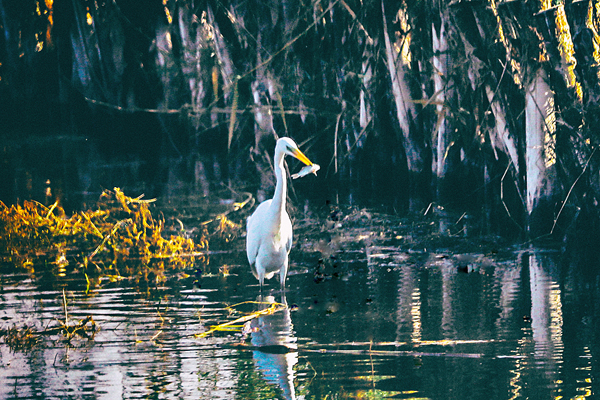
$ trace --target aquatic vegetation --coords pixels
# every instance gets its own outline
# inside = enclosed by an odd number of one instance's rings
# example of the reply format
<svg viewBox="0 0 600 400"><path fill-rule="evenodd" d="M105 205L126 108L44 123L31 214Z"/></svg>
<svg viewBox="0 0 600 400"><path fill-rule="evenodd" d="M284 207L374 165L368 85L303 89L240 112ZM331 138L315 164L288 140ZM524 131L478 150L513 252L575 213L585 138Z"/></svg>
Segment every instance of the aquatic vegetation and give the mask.
<svg viewBox="0 0 600 400"><path fill-rule="evenodd" d="M209 241L228 244L238 236L243 226L231 220L233 213L253 202L253 196L246 196L243 201L214 207L194 200L195 211L187 216L184 204L178 204L173 210L153 204L154 200L128 197L118 188L103 191L93 209L76 212L68 216L58 202L48 207L35 201L25 201L21 204L8 206L0 201L0 268L5 272L12 273L24 269L41 283L63 288L64 317L55 318L56 323L42 329L20 319L9 326L0 328L0 340L15 351L25 351L37 345L43 337L61 335L68 343L74 338L91 339L99 329L91 315L75 320L69 319L64 288L66 278L87 284L86 294L92 295L94 289L107 283L128 279L141 293L170 278L180 279L189 277L188 273L194 269L198 273L207 266Z"/></svg>
<svg viewBox="0 0 600 400"><path fill-rule="evenodd" d="M14 351L19 350L26 350L32 348L38 341L38 337L35 333L30 327L24 326L21 329L15 326L8 329L4 329L0 330L0 338L4 338L4 342Z"/></svg>
<svg viewBox="0 0 600 400"><path fill-rule="evenodd" d="M7 206L0 202L0 260L4 266L25 267L33 273L38 266L50 264L57 266L57 275L64 274L67 266L74 266L88 275L108 274L117 276L147 274L149 266L162 271L166 265L173 267L185 267L196 261L204 261L209 247L205 228L195 241L183 235L164 235L164 217L153 215L149 206L154 200L128 197L118 187L112 191L104 190L94 209L77 212L69 217L56 202L50 208L34 201L24 201L22 205Z"/></svg>
<svg viewBox="0 0 600 400"><path fill-rule="evenodd" d="M0 329L0 338L14 351L20 350L23 351L31 349L40 342L41 337L53 336L62 334L66 343L71 343L72 338L93 339L99 328L90 314L79 321L71 321L68 312L67 297L63 289L62 299L64 314L64 321L57 319L57 326L49 327L40 331L35 330L35 328L25 325L20 328L16 326L6 329Z"/></svg>

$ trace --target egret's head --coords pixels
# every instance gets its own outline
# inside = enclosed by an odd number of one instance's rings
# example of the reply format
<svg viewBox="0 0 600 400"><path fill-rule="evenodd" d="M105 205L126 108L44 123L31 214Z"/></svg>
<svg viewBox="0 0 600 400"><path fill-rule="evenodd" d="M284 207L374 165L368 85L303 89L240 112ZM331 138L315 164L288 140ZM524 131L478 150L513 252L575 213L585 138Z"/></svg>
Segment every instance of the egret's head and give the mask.
<svg viewBox="0 0 600 400"><path fill-rule="evenodd" d="M285 137L278 139L276 146L275 151L276 156L280 154L283 155L288 155L292 156L296 158L302 162L307 165L312 165L313 163L299 150L297 145L292 139Z"/></svg>

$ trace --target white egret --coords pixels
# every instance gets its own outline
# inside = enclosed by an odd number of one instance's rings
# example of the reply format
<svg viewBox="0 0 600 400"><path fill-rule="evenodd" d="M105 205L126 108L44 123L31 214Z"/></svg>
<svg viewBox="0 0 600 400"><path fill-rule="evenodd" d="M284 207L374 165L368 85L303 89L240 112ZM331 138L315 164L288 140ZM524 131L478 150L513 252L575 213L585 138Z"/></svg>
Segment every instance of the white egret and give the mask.
<svg viewBox="0 0 600 400"><path fill-rule="evenodd" d="M286 210L287 184L287 179L285 175L284 160L285 155L293 156L308 166L313 164L299 149L292 139L285 137L277 140L274 157L274 167L276 179L276 186L273 198L261 203L247 221L247 230L246 247L247 255L253 274L259 281L261 289L265 279L271 279L275 273L279 272L281 287L284 288L288 267L288 255L291 249L293 232L291 220Z"/></svg>

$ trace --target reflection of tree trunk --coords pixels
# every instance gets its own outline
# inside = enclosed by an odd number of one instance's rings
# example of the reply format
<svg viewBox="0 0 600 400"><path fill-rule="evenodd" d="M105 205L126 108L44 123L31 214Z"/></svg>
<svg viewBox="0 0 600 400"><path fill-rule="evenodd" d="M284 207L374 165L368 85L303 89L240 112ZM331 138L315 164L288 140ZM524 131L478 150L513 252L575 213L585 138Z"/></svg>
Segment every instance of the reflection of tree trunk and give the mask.
<svg viewBox="0 0 600 400"><path fill-rule="evenodd" d="M397 328L397 333L396 337L398 342L408 341L408 336L413 343L417 343L421 341L421 305L420 292L418 286L418 278L415 274L415 269L410 267L405 267L401 269L398 284L398 295L397 318L396 322Z"/></svg>
<svg viewBox="0 0 600 400"><path fill-rule="evenodd" d="M531 303L532 333L535 346L535 359L544 360L543 366L545 375L548 380L546 387L552 387L553 378L557 373L562 361L562 351L563 347L562 338L562 305L560 288L547 271L551 265L546 264L551 260L547 257L543 257L539 254L531 253L529 259L530 286L531 292Z"/></svg>
<svg viewBox="0 0 600 400"><path fill-rule="evenodd" d="M453 301L456 296L456 289L454 283L456 273L454 270L455 266L449 259L448 262L444 262L441 268L442 276L442 334L445 339L455 339L457 334L455 323L456 318L453 305Z"/></svg>
<svg viewBox="0 0 600 400"><path fill-rule="evenodd" d="M515 308L515 302L517 299L521 286L521 276L522 264L518 262L512 266L504 268L497 268L494 270L495 286L500 287L499 306L500 312L495 324L499 332L499 338L503 338L503 335L509 331L505 327L510 326L510 322L511 318L514 318Z"/></svg>

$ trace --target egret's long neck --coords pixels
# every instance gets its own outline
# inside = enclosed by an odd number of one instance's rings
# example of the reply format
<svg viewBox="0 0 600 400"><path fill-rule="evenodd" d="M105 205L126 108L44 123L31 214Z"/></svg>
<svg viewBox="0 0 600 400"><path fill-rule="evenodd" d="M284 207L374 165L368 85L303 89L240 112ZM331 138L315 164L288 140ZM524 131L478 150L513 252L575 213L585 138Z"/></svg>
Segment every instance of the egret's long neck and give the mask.
<svg viewBox="0 0 600 400"><path fill-rule="evenodd" d="M270 207L273 207L278 211L276 215L279 216L285 211L286 204L287 190L287 180L285 175L284 162L284 155L282 154L276 157L274 166L276 178L276 186L272 202Z"/></svg>

